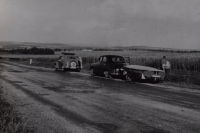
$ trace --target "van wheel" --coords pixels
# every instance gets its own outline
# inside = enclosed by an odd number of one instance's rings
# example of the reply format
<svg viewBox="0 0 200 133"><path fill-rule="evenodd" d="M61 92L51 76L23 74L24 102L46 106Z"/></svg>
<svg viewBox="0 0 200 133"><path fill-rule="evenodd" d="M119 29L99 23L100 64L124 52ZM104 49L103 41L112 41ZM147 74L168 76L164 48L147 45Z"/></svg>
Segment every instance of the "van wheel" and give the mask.
<svg viewBox="0 0 200 133"><path fill-rule="evenodd" d="M64 63L61 68L61 69L63 72L67 70L64 68Z"/></svg>
<svg viewBox="0 0 200 133"><path fill-rule="evenodd" d="M56 67L56 63L54 66L54 70L57 71L58 71L58 68Z"/></svg>

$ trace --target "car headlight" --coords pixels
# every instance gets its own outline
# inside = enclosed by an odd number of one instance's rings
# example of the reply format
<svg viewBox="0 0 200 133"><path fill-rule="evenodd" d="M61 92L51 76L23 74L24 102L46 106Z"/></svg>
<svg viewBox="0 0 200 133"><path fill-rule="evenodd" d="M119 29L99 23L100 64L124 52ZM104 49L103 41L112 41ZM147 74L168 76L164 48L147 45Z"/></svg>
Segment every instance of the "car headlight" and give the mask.
<svg viewBox="0 0 200 133"><path fill-rule="evenodd" d="M127 72L125 71L124 70L123 75L127 75Z"/></svg>
<svg viewBox="0 0 200 133"><path fill-rule="evenodd" d="M115 69L115 72L118 73L119 71L119 69Z"/></svg>

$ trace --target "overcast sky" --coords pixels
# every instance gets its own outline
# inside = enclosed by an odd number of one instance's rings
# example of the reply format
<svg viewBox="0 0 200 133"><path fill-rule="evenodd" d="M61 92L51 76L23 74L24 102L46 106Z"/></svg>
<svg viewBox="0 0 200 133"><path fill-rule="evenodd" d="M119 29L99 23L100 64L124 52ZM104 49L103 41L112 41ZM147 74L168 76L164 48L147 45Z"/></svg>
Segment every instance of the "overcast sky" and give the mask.
<svg viewBox="0 0 200 133"><path fill-rule="evenodd" d="M200 49L200 0L0 0L0 41L34 42L55 43L67 43L104 46L149 46L158 47L179 48Z"/></svg>

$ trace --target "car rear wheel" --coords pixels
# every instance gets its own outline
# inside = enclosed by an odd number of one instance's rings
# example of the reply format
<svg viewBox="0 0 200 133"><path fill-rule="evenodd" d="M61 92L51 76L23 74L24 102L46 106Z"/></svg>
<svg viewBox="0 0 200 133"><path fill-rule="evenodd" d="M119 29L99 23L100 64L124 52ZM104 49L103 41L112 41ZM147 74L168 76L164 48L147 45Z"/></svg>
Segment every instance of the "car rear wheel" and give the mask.
<svg viewBox="0 0 200 133"><path fill-rule="evenodd" d="M123 73L125 77L125 81L127 82L131 82L132 80L132 78L130 74L126 71L123 72Z"/></svg>
<svg viewBox="0 0 200 133"><path fill-rule="evenodd" d="M79 72L82 70L78 69L75 71Z"/></svg>
<svg viewBox="0 0 200 133"><path fill-rule="evenodd" d="M131 82L132 80L131 76L128 74L126 76L125 74L125 79L127 82Z"/></svg>

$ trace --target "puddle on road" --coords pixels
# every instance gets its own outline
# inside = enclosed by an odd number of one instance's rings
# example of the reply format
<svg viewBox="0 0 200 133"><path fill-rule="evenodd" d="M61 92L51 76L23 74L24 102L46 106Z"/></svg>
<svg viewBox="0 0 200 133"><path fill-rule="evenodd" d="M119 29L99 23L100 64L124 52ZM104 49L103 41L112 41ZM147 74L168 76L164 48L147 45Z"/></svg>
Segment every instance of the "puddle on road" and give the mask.
<svg viewBox="0 0 200 133"><path fill-rule="evenodd" d="M55 86L53 87L43 87L43 88L54 91L54 92L58 92L71 93L86 93L84 94L89 93L93 93L96 91L92 90L64 90L59 88L61 87Z"/></svg>
<svg viewBox="0 0 200 133"><path fill-rule="evenodd" d="M97 128L100 128L108 132L108 131L112 132L117 130L118 128L119 127L115 125L110 123L98 123L96 124Z"/></svg>
<svg viewBox="0 0 200 133"><path fill-rule="evenodd" d="M96 91L90 90L82 90L84 91L76 90L63 90L64 92L69 93L94 93Z"/></svg>
<svg viewBox="0 0 200 133"><path fill-rule="evenodd" d="M29 86L25 84L23 85L21 86Z"/></svg>
<svg viewBox="0 0 200 133"><path fill-rule="evenodd" d="M39 95L44 95L42 96L49 95L51 94L43 94L39 93Z"/></svg>
<svg viewBox="0 0 200 133"><path fill-rule="evenodd" d="M14 70L10 70L6 72L11 72L20 73L24 73L22 71Z"/></svg>
<svg viewBox="0 0 200 133"><path fill-rule="evenodd" d="M21 81L14 81L12 82L19 83L24 83Z"/></svg>
<svg viewBox="0 0 200 133"><path fill-rule="evenodd" d="M147 131L142 131L142 133L170 133L161 129L153 129L155 130Z"/></svg>
<svg viewBox="0 0 200 133"><path fill-rule="evenodd" d="M56 92L62 92L62 89L60 89L64 87L58 86L46 86L48 87L44 87L42 88L46 89Z"/></svg>

